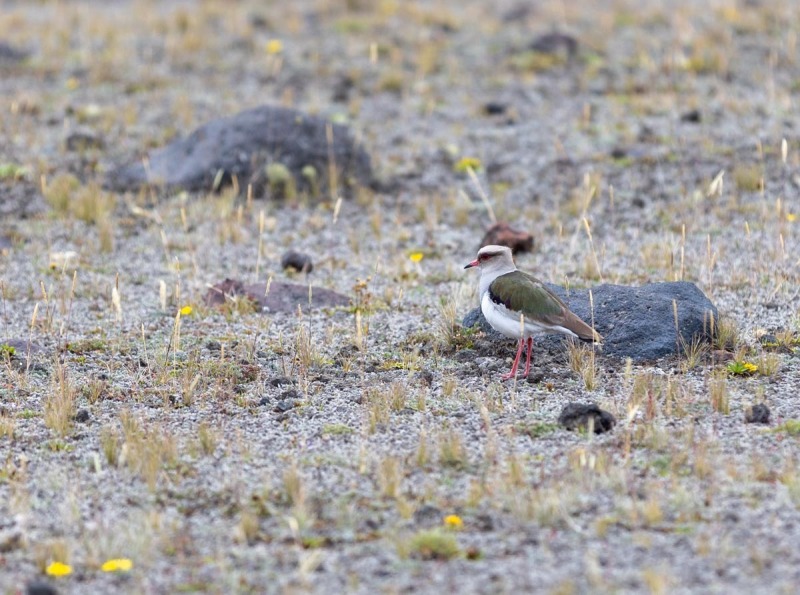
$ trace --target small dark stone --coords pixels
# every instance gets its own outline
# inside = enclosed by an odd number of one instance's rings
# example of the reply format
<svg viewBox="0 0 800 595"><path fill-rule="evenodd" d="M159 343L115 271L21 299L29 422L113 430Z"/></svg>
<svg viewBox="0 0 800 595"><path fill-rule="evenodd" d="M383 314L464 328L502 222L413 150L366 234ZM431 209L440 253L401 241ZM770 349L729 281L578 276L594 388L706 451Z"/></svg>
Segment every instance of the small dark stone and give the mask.
<svg viewBox="0 0 800 595"><path fill-rule="evenodd" d="M92 149L101 149L105 147L105 142L100 136L89 130L75 130L66 137L65 144L67 150L79 152L86 151Z"/></svg>
<svg viewBox="0 0 800 595"><path fill-rule="evenodd" d="M276 387L293 384L293 382L290 378L282 376L278 376L273 378L268 381L269 385Z"/></svg>
<svg viewBox="0 0 800 595"><path fill-rule="evenodd" d="M349 100L350 94L355 86L356 81L350 73L341 75L335 80L331 97L333 102L345 103Z"/></svg>
<svg viewBox="0 0 800 595"><path fill-rule="evenodd" d="M700 111L697 109L693 109L681 115L680 119L684 122L697 123L701 122L702 117Z"/></svg>
<svg viewBox="0 0 800 595"><path fill-rule="evenodd" d="M538 36L529 46L530 50L546 54L564 54L566 58L571 58L576 55L578 47L578 41L573 37L563 33L553 32Z"/></svg>
<svg viewBox="0 0 800 595"><path fill-rule="evenodd" d="M745 413L745 421L748 423L769 424L771 411L765 403L759 403L747 409Z"/></svg>
<svg viewBox="0 0 800 595"><path fill-rule="evenodd" d="M299 272L310 273L313 271L313 263L311 258L309 255L292 250L288 251L289 252L284 253L281 259L281 265L284 270L293 269Z"/></svg>
<svg viewBox="0 0 800 595"><path fill-rule="evenodd" d="M300 396L297 390L293 389L290 389L285 391L280 395L281 400L282 399L296 399Z"/></svg>
<svg viewBox="0 0 800 595"><path fill-rule="evenodd" d="M293 399L284 399L277 402L273 410L278 413L286 413L292 409L297 405Z"/></svg>
<svg viewBox="0 0 800 595"><path fill-rule="evenodd" d="M0 64L5 63L13 63L20 62L26 59L31 54L26 50L21 49L0 40Z"/></svg>
<svg viewBox="0 0 800 595"><path fill-rule="evenodd" d="M423 385L427 386L431 386L434 379L434 375L429 369L424 369L419 371L416 375L416 377Z"/></svg>
<svg viewBox="0 0 800 595"><path fill-rule="evenodd" d="M508 223L502 222L498 222L489 228L481 241L480 247L488 245L498 245L510 247L513 254L524 252L531 252L533 248L533 238L531 234L527 232L514 229Z"/></svg>
<svg viewBox="0 0 800 595"><path fill-rule="evenodd" d="M528 383L535 384L541 383L544 379L544 374L541 372L533 372L529 374L527 379Z"/></svg>
<svg viewBox="0 0 800 595"><path fill-rule="evenodd" d="M618 160L623 159L627 156L627 150L621 147L616 147L611 150L610 155L612 159Z"/></svg>
<svg viewBox="0 0 800 595"><path fill-rule="evenodd" d="M79 423L83 423L88 422L91 416L88 410L89 409L81 408L76 413L74 417L75 421Z"/></svg>
<svg viewBox="0 0 800 595"><path fill-rule="evenodd" d="M604 433L610 431L616 423L615 417L610 413L601 409L594 403L587 404L579 403L569 403L562 410L557 422L569 431L581 430L588 431L591 424L595 434Z"/></svg>
<svg viewBox="0 0 800 595"><path fill-rule="evenodd" d="M258 401L258 406L264 406L268 405L270 401L269 397L265 396Z"/></svg>
<svg viewBox="0 0 800 595"><path fill-rule="evenodd" d="M473 524L475 528L481 531L493 531L495 528L495 523L494 519L491 515L487 513L483 513L476 516Z"/></svg>
<svg viewBox="0 0 800 595"><path fill-rule="evenodd" d="M26 585L25 591L26 595L58 595L58 590L52 585L42 580L33 580Z"/></svg>
<svg viewBox="0 0 800 595"><path fill-rule="evenodd" d="M488 115L500 115L505 114L508 109L508 104L498 101L490 101L483 105L483 111Z"/></svg>
<svg viewBox="0 0 800 595"><path fill-rule="evenodd" d="M646 204L644 199L639 196L635 196L631 201L632 206L639 208L644 208Z"/></svg>
<svg viewBox="0 0 800 595"><path fill-rule="evenodd" d="M205 346L207 350L212 351L220 351L221 349L221 343L218 341L214 340L210 340L206 342Z"/></svg>

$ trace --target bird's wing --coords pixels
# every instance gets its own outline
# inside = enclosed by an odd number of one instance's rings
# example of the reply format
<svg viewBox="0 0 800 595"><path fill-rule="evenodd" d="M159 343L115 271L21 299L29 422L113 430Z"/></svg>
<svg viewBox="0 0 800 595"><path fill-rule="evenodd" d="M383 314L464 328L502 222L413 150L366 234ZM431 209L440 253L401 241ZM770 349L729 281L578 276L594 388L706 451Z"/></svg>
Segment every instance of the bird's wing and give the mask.
<svg viewBox="0 0 800 595"><path fill-rule="evenodd" d="M545 325L566 328L582 339L599 341L603 338L580 318L569 310L568 306L539 280L532 276L519 270L497 277L489 287L490 298L496 303L504 305L507 309L522 313L525 317Z"/></svg>
<svg viewBox="0 0 800 595"><path fill-rule="evenodd" d="M489 288L491 300L496 303L504 305L507 309L524 314L526 316L537 319L542 319L546 317L562 315L567 308L563 302L536 278L520 271L514 271L497 277L491 284Z"/></svg>

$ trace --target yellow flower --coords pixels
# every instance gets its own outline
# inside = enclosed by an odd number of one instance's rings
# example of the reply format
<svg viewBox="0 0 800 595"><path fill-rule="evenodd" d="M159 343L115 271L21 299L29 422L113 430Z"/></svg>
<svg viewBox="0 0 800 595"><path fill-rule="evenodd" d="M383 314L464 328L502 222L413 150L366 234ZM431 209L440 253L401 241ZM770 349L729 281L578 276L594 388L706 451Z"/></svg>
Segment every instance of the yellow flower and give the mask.
<svg viewBox="0 0 800 595"><path fill-rule="evenodd" d="M272 55L276 55L282 53L283 49L283 44L281 40L275 39L270 39L266 44L265 48L267 54Z"/></svg>
<svg viewBox="0 0 800 595"><path fill-rule="evenodd" d="M463 526L463 520L457 515L449 515L444 517L443 522L446 527L452 529L461 529Z"/></svg>
<svg viewBox="0 0 800 595"><path fill-rule="evenodd" d="M423 259L424 255L422 252L414 252L409 255L410 260L415 263L418 263Z"/></svg>
<svg viewBox="0 0 800 595"><path fill-rule="evenodd" d="M743 366L748 373L753 373L757 371L759 367L755 364L749 362L745 362L744 361Z"/></svg>
<svg viewBox="0 0 800 595"><path fill-rule="evenodd" d="M190 315L193 311L193 309L190 305L186 305L180 309L180 313L182 316L186 316Z"/></svg>
<svg viewBox="0 0 800 595"><path fill-rule="evenodd" d="M102 572L116 572L121 571L126 572L131 570L133 566L133 562L129 559L122 558L118 559L108 559L101 567Z"/></svg>
<svg viewBox="0 0 800 595"><path fill-rule="evenodd" d="M72 567L70 565L60 562L56 561L48 565L46 569L46 574L50 576L55 576L55 577L71 575L72 571Z"/></svg>
<svg viewBox="0 0 800 595"><path fill-rule="evenodd" d="M797 214L793 213L786 213L786 220L790 222L794 222L797 220L798 216Z"/></svg>
<svg viewBox="0 0 800 595"><path fill-rule="evenodd" d="M76 89L78 88L80 83L78 79L74 77L69 77L66 81L65 85L67 89L71 91Z"/></svg>
<svg viewBox="0 0 800 595"><path fill-rule="evenodd" d="M475 170L480 169L481 165L480 159L473 157L462 157L454 166L455 171L461 173L465 172L469 169Z"/></svg>

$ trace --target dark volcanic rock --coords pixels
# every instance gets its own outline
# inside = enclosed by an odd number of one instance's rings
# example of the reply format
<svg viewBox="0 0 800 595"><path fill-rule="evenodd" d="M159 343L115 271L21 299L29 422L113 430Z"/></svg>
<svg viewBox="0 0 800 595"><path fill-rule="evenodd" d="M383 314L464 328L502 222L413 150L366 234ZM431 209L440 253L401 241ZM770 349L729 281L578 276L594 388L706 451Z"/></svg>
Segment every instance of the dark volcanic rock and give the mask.
<svg viewBox="0 0 800 595"><path fill-rule="evenodd" d="M87 129L78 129L70 133L65 140L65 146L67 150L79 152L95 149L101 149L105 147L105 142L102 137Z"/></svg>
<svg viewBox="0 0 800 595"><path fill-rule="evenodd" d="M289 252L284 253L281 259L281 265L284 270L293 269L299 272L309 273L313 271L313 263L311 258L309 255L292 250L288 251Z"/></svg>
<svg viewBox="0 0 800 595"><path fill-rule="evenodd" d="M29 56L29 52L11 45L6 42L0 41L0 65L5 64L10 64L20 62L24 60Z"/></svg>
<svg viewBox="0 0 800 595"><path fill-rule="evenodd" d="M682 122L696 123L700 123L702 119L701 112L696 109L688 111L682 114L680 118Z"/></svg>
<svg viewBox="0 0 800 595"><path fill-rule="evenodd" d="M769 424L770 418L770 409L766 404L760 403L747 409L745 416L745 421L748 423Z"/></svg>
<svg viewBox="0 0 800 595"><path fill-rule="evenodd" d="M594 433L604 433L610 431L616 423L615 417L610 413L601 409L594 403L585 404L579 403L569 403L562 410L558 419L558 423L568 430L573 431L577 430L588 431L591 425L593 429Z"/></svg>
<svg viewBox="0 0 800 595"><path fill-rule="evenodd" d="M546 54L561 54L568 58L572 58L576 55L578 47L578 41L573 37L566 34L555 32L539 35L529 46L530 50Z"/></svg>
<svg viewBox="0 0 800 595"><path fill-rule="evenodd" d="M370 157L356 141L347 127L288 108L269 106L261 106L235 115L210 121L188 135L148 153L146 170L141 158L111 171L106 181L108 187L120 191L133 190L150 183L171 190L210 191L217 185L230 185L235 176L243 194L250 185L254 196L261 197L269 185L269 171L273 176L290 174L293 181L281 180L282 188L290 185L298 191L310 193L314 197L326 195L331 158L336 167L338 189L346 193L357 185L373 185Z"/></svg>
<svg viewBox="0 0 800 595"><path fill-rule="evenodd" d="M266 282L246 285L238 280L228 279L210 288L204 297L204 302L211 306L222 306L227 300L240 299L248 300L257 308L271 312L295 312L299 305L302 309L347 306L351 303L347 296L328 289L313 287L306 285L277 282L270 282L268 294Z"/></svg>
<svg viewBox="0 0 800 595"><path fill-rule="evenodd" d="M274 405L273 411L279 413L284 413L289 411L296 406L296 402L292 399L283 399L279 401Z"/></svg>
<svg viewBox="0 0 800 595"><path fill-rule="evenodd" d="M510 247L513 255L522 252L531 252L533 248L533 238L531 234L527 232L514 229L508 223L502 222L497 222L489 228L481 241L480 247L491 245L498 245Z"/></svg>
<svg viewBox="0 0 800 595"><path fill-rule="evenodd" d="M0 349L7 352L11 355L21 358L26 357L28 353L32 354L36 354L43 351L43 347L26 339L7 338L9 339L0 339Z"/></svg>
<svg viewBox="0 0 800 595"><path fill-rule="evenodd" d="M85 423L89 421L91 417L90 413L86 408L81 408L75 413L74 420L79 423Z"/></svg>
<svg viewBox="0 0 800 595"><path fill-rule="evenodd" d="M687 282L649 284L639 287L604 284L592 289L594 308L594 323L596 328L604 337L602 354L642 361L655 360L663 357L683 353L677 331L674 304L677 308L678 327L684 344L690 345L694 339L710 340L710 318L718 319L717 309L695 284ZM588 323L592 322L588 289L571 290L568 297L563 288L548 283L549 288L559 295L578 316ZM463 321L465 327L479 326L493 339L510 341L489 327L478 307L466 315Z"/></svg>
<svg viewBox="0 0 800 595"><path fill-rule="evenodd" d="M58 595L58 591L55 586L42 580L33 580L26 585L25 595Z"/></svg>

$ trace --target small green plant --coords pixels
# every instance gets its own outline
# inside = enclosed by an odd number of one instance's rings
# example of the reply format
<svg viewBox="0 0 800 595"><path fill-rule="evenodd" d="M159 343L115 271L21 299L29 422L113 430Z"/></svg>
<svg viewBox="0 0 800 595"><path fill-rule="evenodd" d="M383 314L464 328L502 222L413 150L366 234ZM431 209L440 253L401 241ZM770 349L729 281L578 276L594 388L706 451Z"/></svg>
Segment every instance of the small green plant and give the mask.
<svg viewBox="0 0 800 595"><path fill-rule="evenodd" d="M14 163L0 163L0 179L5 180L19 180L27 177L30 173L28 168Z"/></svg>
<svg viewBox="0 0 800 595"><path fill-rule="evenodd" d="M785 433L790 436L795 437L800 437L800 420L795 419L791 419L778 426L773 430L774 432Z"/></svg>
<svg viewBox="0 0 800 595"><path fill-rule="evenodd" d="M322 429L322 434L327 436L348 435L352 434L356 431L354 429L346 425L342 424L325 424Z"/></svg>
<svg viewBox="0 0 800 595"><path fill-rule="evenodd" d="M757 365L750 362L737 360L728 363L726 367L727 372L736 376L750 376L756 373L759 369Z"/></svg>
<svg viewBox="0 0 800 595"><path fill-rule="evenodd" d="M738 189L747 192L755 192L761 189L763 181L763 176L761 168L758 165L752 164L737 167L733 173L733 179Z"/></svg>
<svg viewBox="0 0 800 595"><path fill-rule="evenodd" d="M0 344L0 358L4 359L8 359L13 358L16 354L16 350L13 346L6 344Z"/></svg>
<svg viewBox="0 0 800 595"><path fill-rule="evenodd" d="M269 193L271 197L279 199L293 200L297 197L296 183L294 177L288 167L280 163L272 163L266 166L265 171L268 182Z"/></svg>
<svg viewBox="0 0 800 595"><path fill-rule="evenodd" d="M558 430L559 424L543 422L534 422L530 423L521 423L516 426L516 430L519 432L527 435L534 439L540 438L550 434Z"/></svg>
<svg viewBox="0 0 800 595"><path fill-rule="evenodd" d="M416 558L424 560L449 560L462 555L456 537L450 532L446 532L438 528L436 529L418 531L411 539L410 544L410 556Z"/></svg>
<svg viewBox="0 0 800 595"><path fill-rule="evenodd" d="M108 347L105 341L99 338L91 338L87 339L82 339L67 343L66 347L67 351L73 354L84 354L97 351L105 351Z"/></svg>

